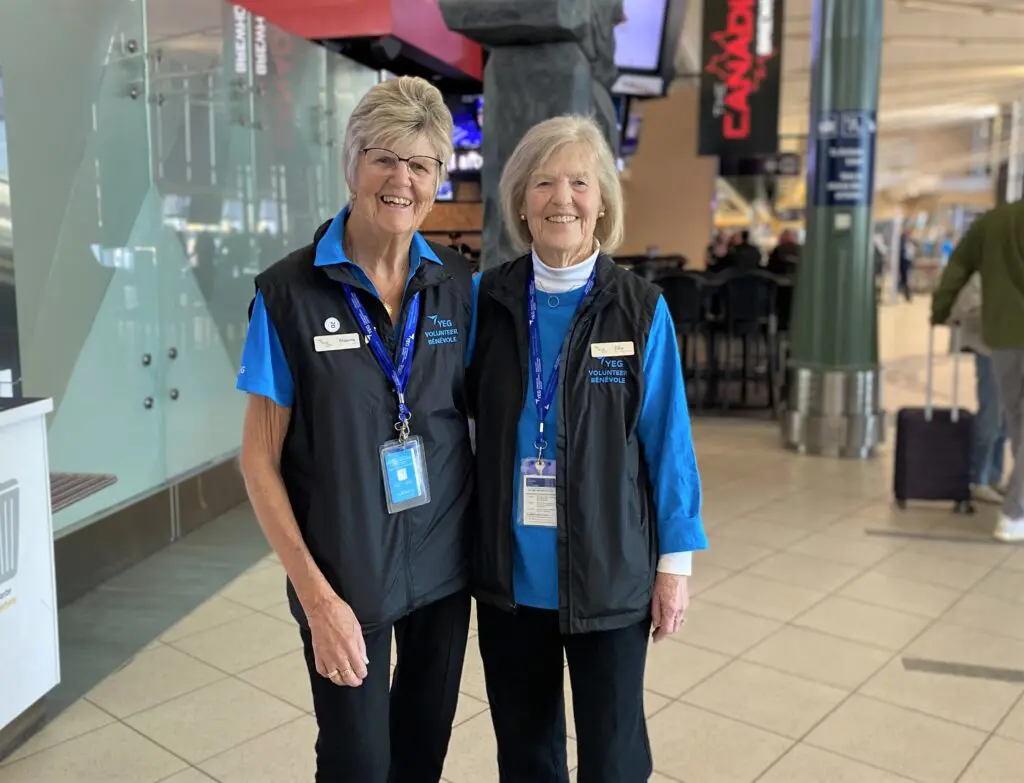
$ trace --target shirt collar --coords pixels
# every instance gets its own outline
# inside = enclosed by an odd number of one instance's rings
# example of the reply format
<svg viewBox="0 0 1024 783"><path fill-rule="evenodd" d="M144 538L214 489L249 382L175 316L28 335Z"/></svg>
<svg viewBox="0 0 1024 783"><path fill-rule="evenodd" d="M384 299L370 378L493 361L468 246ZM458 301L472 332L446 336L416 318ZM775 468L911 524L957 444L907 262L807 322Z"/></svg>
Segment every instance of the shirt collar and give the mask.
<svg viewBox="0 0 1024 783"><path fill-rule="evenodd" d="M595 250L591 255L579 263L566 267L555 268L547 266L537 254L535 249L531 248L531 252L535 283L538 290L548 293L565 293L585 285L593 270L600 253L600 243L595 239Z"/></svg>
<svg viewBox="0 0 1024 783"><path fill-rule="evenodd" d="M317 245L314 266L323 266L346 264L358 265L346 256L343 247L344 229L350 210L350 205L346 205L335 217ZM409 255L410 264L409 275L413 275L423 260L430 261L442 266L443 263L424 237L419 232L415 232L411 241Z"/></svg>

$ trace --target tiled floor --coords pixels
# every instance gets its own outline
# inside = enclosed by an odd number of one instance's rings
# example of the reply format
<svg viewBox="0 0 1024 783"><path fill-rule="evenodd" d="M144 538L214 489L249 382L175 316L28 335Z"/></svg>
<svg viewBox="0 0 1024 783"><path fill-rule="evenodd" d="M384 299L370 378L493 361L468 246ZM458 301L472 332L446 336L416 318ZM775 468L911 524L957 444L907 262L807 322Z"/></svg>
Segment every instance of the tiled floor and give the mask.
<svg viewBox="0 0 1024 783"><path fill-rule="evenodd" d="M974 517L954 517L945 506L893 512L889 500L891 458L861 463L801 458L781 450L773 425L700 421L695 429L704 481L711 550L697 557L689 622L677 637L652 647L645 686L657 783L897 783L1007 783L1024 780L1024 683L905 670L903 656L1008 669L1024 669L1024 549L989 543L994 511L985 508ZM299 641L283 600L281 566L266 551L250 514L242 509L64 611L61 627L68 629L65 672L84 692L41 733L0 766L0 783L309 783L315 727ZM452 783L496 781L494 744L478 653L472 640L445 778ZM886 392L888 410L919 400L925 340L923 303L883 310L883 353L892 370ZM87 661L120 653L139 641L123 668L91 683ZM947 358L936 371L940 400L948 398L952 372ZM965 362L961 387L971 405L972 373Z"/></svg>

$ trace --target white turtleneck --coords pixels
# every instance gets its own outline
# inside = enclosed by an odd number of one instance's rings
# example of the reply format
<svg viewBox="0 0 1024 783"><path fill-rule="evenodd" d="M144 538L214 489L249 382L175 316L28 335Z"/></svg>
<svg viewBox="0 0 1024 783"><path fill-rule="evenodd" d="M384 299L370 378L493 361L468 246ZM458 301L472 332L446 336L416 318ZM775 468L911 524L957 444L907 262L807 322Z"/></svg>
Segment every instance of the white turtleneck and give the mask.
<svg viewBox="0 0 1024 783"><path fill-rule="evenodd" d="M550 267L541 260L534 248L531 252L536 286L538 291L550 294L560 294L580 288L586 284L595 265L600 251L600 245L595 241L596 249L591 255L579 263L564 267ZM665 553L658 560L657 571L666 573L689 576L692 572L692 553L688 552Z"/></svg>
<svg viewBox="0 0 1024 783"><path fill-rule="evenodd" d="M600 245L595 241L596 249L590 256L578 263L565 267L550 267L541 260L534 248L532 252L532 256L534 273L537 290L547 293L558 294L581 288L586 284L595 265L600 251Z"/></svg>

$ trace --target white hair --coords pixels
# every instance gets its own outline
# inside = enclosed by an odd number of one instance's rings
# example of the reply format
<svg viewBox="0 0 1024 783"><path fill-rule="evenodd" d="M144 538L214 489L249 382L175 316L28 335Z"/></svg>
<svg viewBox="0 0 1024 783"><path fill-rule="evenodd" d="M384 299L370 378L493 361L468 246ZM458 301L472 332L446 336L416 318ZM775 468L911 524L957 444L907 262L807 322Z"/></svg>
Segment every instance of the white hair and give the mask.
<svg viewBox="0 0 1024 783"><path fill-rule="evenodd" d="M424 136L440 161L438 186L447 175L447 167L453 153L453 120L440 91L428 81L420 77L402 76L376 84L363 97L352 112L347 126L343 156L346 179L351 189L354 182L360 156L365 148L398 143Z"/></svg>
<svg viewBox="0 0 1024 783"><path fill-rule="evenodd" d="M611 254L621 245L624 232L624 201L615 159L599 125L591 118L575 115L565 115L545 120L532 127L522 138L504 167L499 186L501 211L509 237L516 248L524 251L530 247L533 239L527 222L521 219L530 177L558 151L568 145L580 145L590 156L600 185L604 215L596 221L595 234L603 253Z"/></svg>

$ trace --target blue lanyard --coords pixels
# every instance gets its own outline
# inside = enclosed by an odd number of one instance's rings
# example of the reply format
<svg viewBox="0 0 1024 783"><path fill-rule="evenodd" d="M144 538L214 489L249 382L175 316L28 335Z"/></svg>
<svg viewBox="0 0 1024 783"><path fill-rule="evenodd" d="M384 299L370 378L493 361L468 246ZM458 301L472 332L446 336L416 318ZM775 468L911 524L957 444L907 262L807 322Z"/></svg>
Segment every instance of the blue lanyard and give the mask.
<svg viewBox="0 0 1024 783"><path fill-rule="evenodd" d="M537 321L538 311L535 278L531 271L528 292L528 322L532 360L534 399L539 426L539 430L535 446L538 451L538 459L542 459L547 443L544 436L544 421L552 405L557 387L561 352L561 345L555 357L551 372L545 385L543 377L542 351L539 326ZM577 309L591 292L595 284L597 266L595 264L584 290Z"/></svg>
<svg viewBox="0 0 1024 783"><path fill-rule="evenodd" d="M416 331L419 318L420 304L420 296L418 292L411 298L405 321L402 329L398 363L396 367L377 331L352 287L343 283L343 289L349 305L380 367L393 383L398 399L398 423L394 426L400 435L399 439L404 440L408 437L411 414L405 400L405 394L411 371Z"/></svg>

